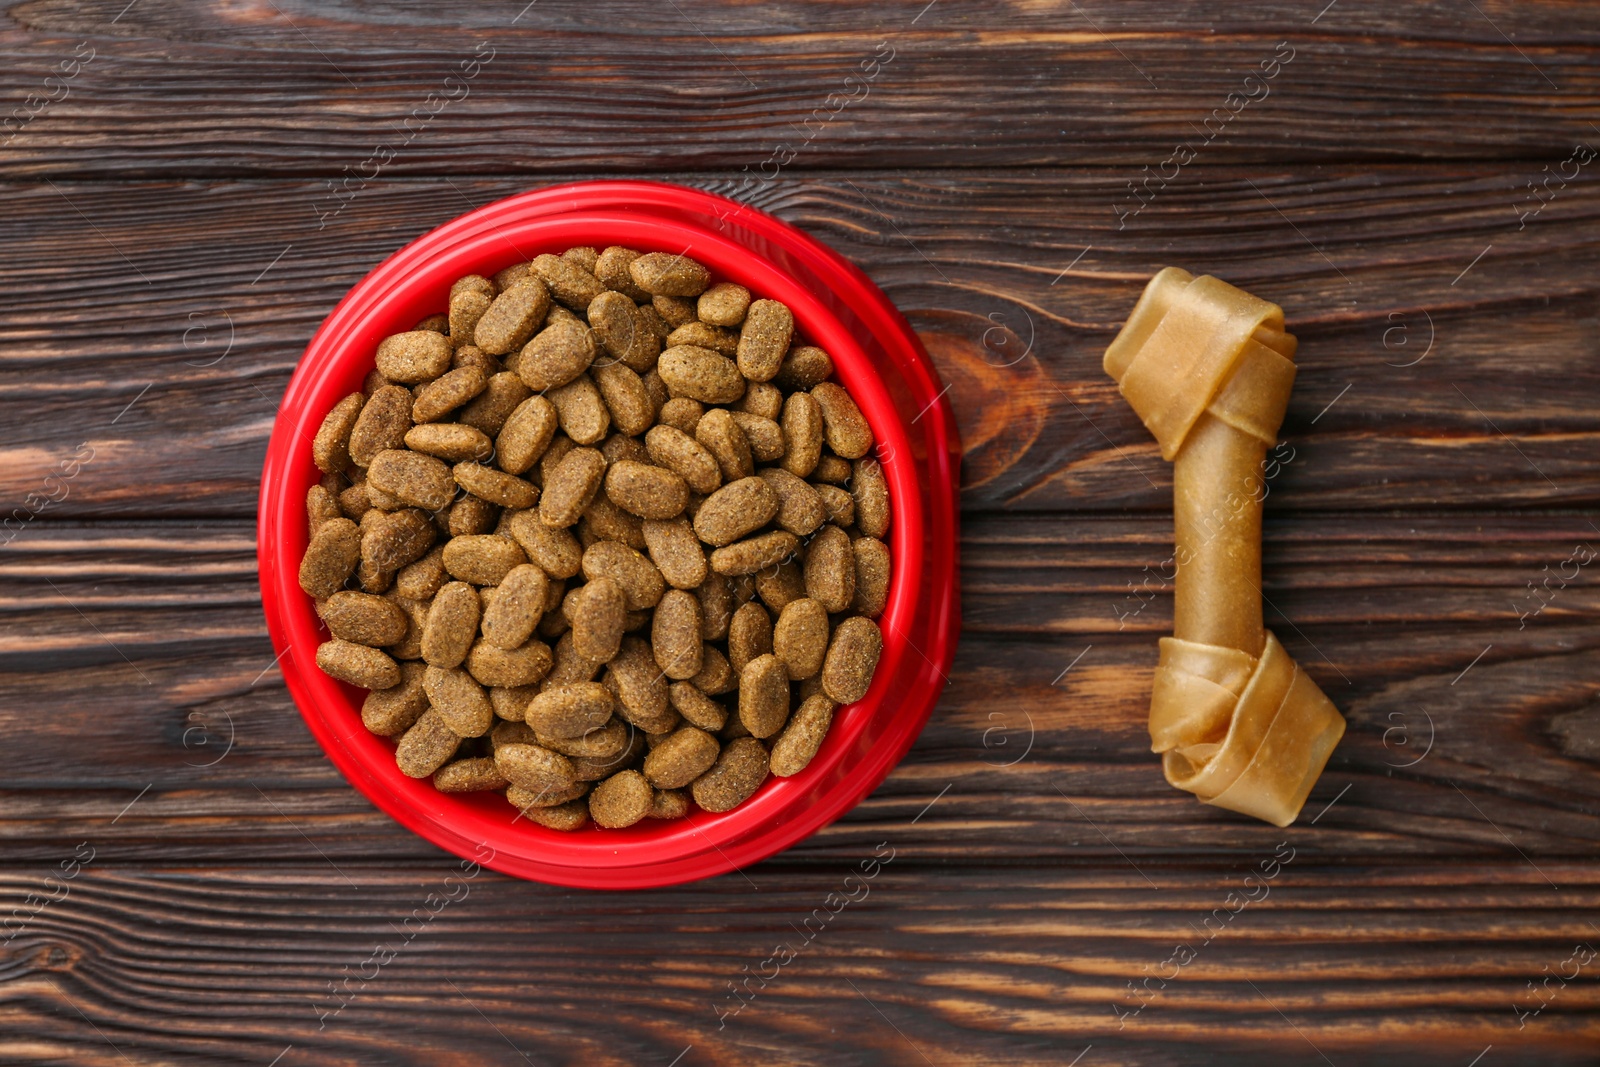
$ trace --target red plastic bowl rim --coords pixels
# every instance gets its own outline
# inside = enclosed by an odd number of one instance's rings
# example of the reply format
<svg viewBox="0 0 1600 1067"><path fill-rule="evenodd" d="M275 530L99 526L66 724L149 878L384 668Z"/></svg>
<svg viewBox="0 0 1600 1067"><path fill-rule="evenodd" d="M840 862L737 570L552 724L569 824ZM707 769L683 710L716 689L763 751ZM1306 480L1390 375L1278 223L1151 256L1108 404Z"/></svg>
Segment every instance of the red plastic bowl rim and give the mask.
<svg viewBox="0 0 1600 1067"><path fill-rule="evenodd" d="M259 525L263 602L291 693L323 750L353 785L402 824L450 851L512 874L569 885L619 887L659 885L722 873L777 852L836 818L879 784L921 730L938 693L912 692L914 706L886 709L879 706L911 639L904 634L920 608L943 617L945 639L933 650L914 648L942 680L953 656L956 617L953 567L945 590L920 588L926 537L954 537L953 419L936 392L926 432L951 444L924 458L939 470L929 480L929 508L908 506L920 493L909 460L912 446L882 382L850 330L806 288L749 246L707 228L702 219L714 215L725 229L780 240L788 254L803 253L857 297L868 296L867 312L892 324L921 352L909 325L860 271L813 239L763 213L703 192L653 183L576 183L512 197L469 213L403 247L352 288L313 337L282 401L264 466ZM771 780L743 806L718 816L697 811L680 825L655 823L643 832L605 831L567 835L528 824L497 826L509 813L503 802L473 833L463 831L475 800L441 796L425 781L402 779L391 760L372 760L373 739L348 708L361 692L331 680L313 666L318 623L295 577L305 539L302 496L313 480L308 443L326 409L369 369L375 340L420 318L418 307L441 307L450 281L468 271L486 273L548 250L601 241L650 248L680 247L724 277L791 305L804 336L835 354L838 376L864 411L879 441L895 514L890 536L894 570L885 622L885 651L872 692L839 713L828 741L810 768L795 778ZM851 774L807 801L809 785L855 755ZM848 742L886 713L870 753L858 754ZM950 516L948 531L922 529L925 509L937 528L941 512ZM922 352L922 392L935 383ZM651 198L673 216L650 213ZM590 205L627 206L627 210L596 210ZM926 593L944 603L922 605Z"/></svg>

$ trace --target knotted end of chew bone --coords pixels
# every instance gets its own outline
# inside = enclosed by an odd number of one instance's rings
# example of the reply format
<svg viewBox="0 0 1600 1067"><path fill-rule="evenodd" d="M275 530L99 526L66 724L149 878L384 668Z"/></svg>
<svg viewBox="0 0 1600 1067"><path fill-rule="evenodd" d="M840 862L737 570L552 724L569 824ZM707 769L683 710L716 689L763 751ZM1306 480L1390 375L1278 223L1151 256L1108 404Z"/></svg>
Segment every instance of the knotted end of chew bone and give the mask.
<svg viewBox="0 0 1600 1067"><path fill-rule="evenodd" d="M1169 784L1197 795L1202 801L1285 827L1294 821L1343 732L1346 723L1334 705L1298 666L1269 630L1260 658L1229 648L1163 637L1151 704L1150 725L1153 751L1163 754L1163 769Z"/></svg>
<svg viewBox="0 0 1600 1067"><path fill-rule="evenodd" d="M1199 416L1208 411L1223 422L1270 445L1275 443L1294 381L1296 339L1285 331L1283 309L1215 278L1166 267L1148 285L1122 330L1104 354L1104 369L1117 381L1121 392L1157 440L1165 460L1173 460Z"/></svg>

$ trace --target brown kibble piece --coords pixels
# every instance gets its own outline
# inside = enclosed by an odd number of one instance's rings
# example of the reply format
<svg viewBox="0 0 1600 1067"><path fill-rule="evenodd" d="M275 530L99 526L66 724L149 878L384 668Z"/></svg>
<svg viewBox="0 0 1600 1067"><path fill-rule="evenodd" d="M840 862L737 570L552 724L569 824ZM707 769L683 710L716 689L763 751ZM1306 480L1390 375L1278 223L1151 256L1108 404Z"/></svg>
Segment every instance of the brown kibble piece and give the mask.
<svg viewBox="0 0 1600 1067"><path fill-rule="evenodd" d="M587 269L573 259L562 256L544 254L536 257L532 262L532 269L546 284L555 300L574 310L585 310L593 299L605 291L605 286Z"/></svg>
<svg viewBox="0 0 1600 1067"><path fill-rule="evenodd" d="M742 605L735 611L729 625L727 643L730 666L736 674L742 674L744 668L750 661L773 651L773 627L771 616L760 603L751 602Z"/></svg>
<svg viewBox="0 0 1600 1067"><path fill-rule="evenodd" d="M703 730L712 731L720 730L726 723L727 717L726 709L708 697L690 681L679 681L669 685L669 700L673 708L679 712L685 721Z"/></svg>
<svg viewBox="0 0 1600 1067"><path fill-rule="evenodd" d="M716 813L730 810L753 795L768 776L768 757L766 748L755 738L745 737L728 741L715 765L691 785L691 795L698 806L707 812Z"/></svg>
<svg viewBox="0 0 1600 1067"><path fill-rule="evenodd" d="M539 640L531 640L515 649L504 649L485 641L479 641L472 648L466 660L467 671L481 684L490 687L513 688L536 684L547 675L553 663L553 656L549 647Z"/></svg>
<svg viewBox="0 0 1600 1067"><path fill-rule="evenodd" d="M312 454L314 462L320 470L330 473L341 473L350 466L351 459L349 450L350 436L367 398L361 393L356 391L342 399L326 416L313 442Z"/></svg>
<svg viewBox="0 0 1600 1067"><path fill-rule="evenodd" d="M483 534L494 528L500 508L478 497L467 494L450 506L446 523L449 535L453 537Z"/></svg>
<svg viewBox="0 0 1600 1067"><path fill-rule="evenodd" d="M706 640L720 640L726 636L729 622L736 606L730 581L727 577L711 570L708 563L705 578L696 591L702 605L703 635Z"/></svg>
<svg viewBox="0 0 1600 1067"><path fill-rule="evenodd" d="M442 545L432 549L423 556L399 570L394 583L394 593L403 598L419 601L432 600L448 577L442 558Z"/></svg>
<svg viewBox="0 0 1600 1067"><path fill-rule="evenodd" d="M820 458L815 469L810 477L812 481L837 486L842 486L848 483L852 475L852 469L849 462L831 454L824 454Z"/></svg>
<svg viewBox="0 0 1600 1067"><path fill-rule="evenodd" d="M483 586L495 586L500 584L514 568L527 562L524 553L514 540L494 534L456 536L444 545L443 563L447 571L457 580Z"/></svg>
<svg viewBox="0 0 1600 1067"><path fill-rule="evenodd" d="M598 450L587 448L574 448L563 457L552 471L545 476L545 488L540 507L540 519L548 527L569 527L577 522L600 488L606 467L604 456Z"/></svg>
<svg viewBox="0 0 1600 1067"><path fill-rule="evenodd" d="M528 818L541 822L536 816L543 815L566 808L578 808L578 822L567 826L564 818L555 819L562 825L552 825L551 821L540 823L558 829L573 829L587 821L587 805L570 803L587 795L590 787L587 782L575 781L564 789L535 791L511 784L506 790L506 798L513 806L523 811Z"/></svg>
<svg viewBox="0 0 1600 1067"><path fill-rule="evenodd" d="M634 637L625 637L621 651L611 662L605 683L612 691L617 701L619 715L647 733L659 733L672 729L679 717L669 704L666 678L661 673L646 642Z"/></svg>
<svg viewBox="0 0 1600 1067"><path fill-rule="evenodd" d="M354 643L374 647L388 646L400 641L406 636L407 622L405 613L398 605L382 597L355 591L338 591L318 606L318 612L334 637Z"/></svg>
<svg viewBox="0 0 1600 1067"><path fill-rule="evenodd" d="M624 460L610 465L605 475L605 491L610 500L627 511L644 519L663 520L674 518L682 513L688 499L688 486L680 475L665 468L630 460Z"/></svg>
<svg viewBox="0 0 1600 1067"><path fill-rule="evenodd" d="M473 586L461 581L453 581L443 586L435 597L429 610L422 637L422 657L431 666L447 669L458 667L465 659L472 646L479 622L481 607L479 595Z"/></svg>
<svg viewBox="0 0 1600 1067"><path fill-rule="evenodd" d="M604 352L601 362L625 365L641 375L654 367L662 349L662 340L652 328L632 299L618 292L604 292L590 304L587 312L589 323Z"/></svg>
<svg viewBox="0 0 1600 1067"><path fill-rule="evenodd" d="M609 246L600 253L593 272L607 288L623 294L635 302L647 303L652 295L637 286L633 281L629 268L632 262L639 257L640 253L622 246Z"/></svg>
<svg viewBox="0 0 1600 1067"><path fill-rule="evenodd" d="M843 459L857 459L865 455L874 443L870 427L854 401L842 387L831 382L823 382L814 387L810 394L822 409L825 441L831 450Z"/></svg>
<svg viewBox="0 0 1600 1067"><path fill-rule="evenodd" d="M754 457L748 440L732 413L721 407L708 410L696 426L695 439L715 457L724 481L731 482L754 474Z"/></svg>
<svg viewBox="0 0 1600 1067"><path fill-rule="evenodd" d="M482 791L499 791L505 789L509 783L499 771L493 759L485 757L473 757L448 763L433 775L433 786L442 793L460 793Z"/></svg>
<svg viewBox="0 0 1600 1067"><path fill-rule="evenodd" d="M578 445L593 445L603 441L610 428L610 413L598 388L586 373L571 382L545 393L557 409L561 428Z"/></svg>
<svg viewBox="0 0 1600 1067"><path fill-rule="evenodd" d="M320 599L330 596L341 588L355 571L361 556L362 534L356 524L348 519L336 518L322 523L313 535L300 564L298 578L300 586L307 595Z"/></svg>
<svg viewBox="0 0 1600 1067"><path fill-rule="evenodd" d="M744 395L735 407L736 411L758 416L775 422L780 418L784 400L783 392L769 382L749 382Z"/></svg>
<svg viewBox="0 0 1600 1067"><path fill-rule="evenodd" d="M784 434L776 421L744 411L732 411L729 416L741 430L755 461L762 463L775 462L783 457L785 450Z"/></svg>
<svg viewBox="0 0 1600 1067"><path fill-rule="evenodd" d="M710 272L696 261L680 254L655 252L639 256L629 264L629 273L634 283L645 291L654 295L684 297L697 297L710 285Z"/></svg>
<svg viewBox="0 0 1600 1067"><path fill-rule="evenodd" d="M513 475L523 475L545 454L559 427L559 416L553 404L545 396L532 396L517 406L506 420L495 442L496 460L501 469Z"/></svg>
<svg viewBox="0 0 1600 1067"><path fill-rule="evenodd" d="M870 617L880 616L886 607L891 569L890 551L884 543L871 537L863 537L855 540L852 545L856 568L856 589L853 607L860 614Z"/></svg>
<svg viewBox="0 0 1600 1067"><path fill-rule="evenodd" d="M668 584L678 589L696 589L705 582L709 570L704 551L688 520L681 517L667 520L647 520L642 525L642 532L650 558Z"/></svg>
<svg viewBox="0 0 1600 1067"><path fill-rule="evenodd" d="M843 488L828 484L816 484L814 488L823 504L826 512L827 521L842 528L855 525L855 504L853 496Z"/></svg>
<svg viewBox="0 0 1600 1067"><path fill-rule="evenodd" d="M794 600L784 607L773 630L773 652L787 667L789 679L797 681L815 676L821 670L829 643L829 624L828 613L818 601L810 598Z"/></svg>
<svg viewBox="0 0 1600 1067"><path fill-rule="evenodd" d="M827 733L837 706L832 699L821 693L810 696L803 701L771 748L770 769L773 776L788 777L797 774L809 764L819 749Z"/></svg>
<svg viewBox="0 0 1600 1067"><path fill-rule="evenodd" d="M821 458L825 432L821 406L810 393L798 392L792 394L785 400L781 418L781 431L784 443L784 452L781 462L782 468L802 478L810 477L816 469Z"/></svg>
<svg viewBox="0 0 1600 1067"><path fill-rule="evenodd" d="M643 550L645 543L642 531L642 520L637 516L618 507L605 493L597 495L586 510L577 530L579 541L588 546L598 541L616 541L636 550Z"/></svg>
<svg viewBox="0 0 1600 1067"><path fill-rule="evenodd" d="M612 659L620 649L626 612L626 596L621 586L611 578L601 576L588 582L571 593L574 602L567 614L572 626L573 649L578 656L591 661L604 663Z"/></svg>
<svg viewBox="0 0 1600 1067"><path fill-rule="evenodd" d="M737 360L740 372L751 381L767 381L776 376L788 351L794 328L794 320L790 309L779 301L759 299L750 304L739 338Z"/></svg>
<svg viewBox="0 0 1600 1067"><path fill-rule="evenodd" d="M507 529L523 549L529 559L553 578L562 579L573 577L581 568L582 548L569 530L545 525L538 515L531 512L519 512L512 515ZM550 495L547 491L543 503L548 503Z"/></svg>
<svg viewBox="0 0 1600 1067"><path fill-rule="evenodd" d="M709 324L726 327L737 327L743 322L751 305L751 292L744 287L730 282L721 282L711 286L698 297L696 308L699 319Z"/></svg>
<svg viewBox="0 0 1600 1067"><path fill-rule="evenodd" d="M750 575L766 568L776 566L798 554L800 543L796 536L786 531L771 531L713 550L710 559L711 568L725 575Z"/></svg>
<svg viewBox="0 0 1600 1067"><path fill-rule="evenodd" d="M491 375L484 391L458 414L458 422L472 427L491 437L499 433L513 411L533 394L514 372L507 370Z"/></svg>
<svg viewBox="0 0 1600 1067"><path fill-rule="evenodd" d="M550 307L550 293L543 281L533 276L525 276L497 296L476 324L473 338L474 344L488 354L502 356L521 348L546 316Z"/></svg>
<svg viewBox="0 0 1600 1067"><path fill-rule="evenodd" d="M520 509L532 507L539 497L539 490L529 482L508 473L470 461L456 464L452 471L455 482L468 492L483 499L505 507Z"/></svg>
<svg viewBox="0 0 1600 1067"><path fill-rule="evenodd" d="M660 572L650 560L637 551L621 543L612 541L599 541L585 550L581 567L585 577L589 582L601 577L612 578L624 591L627 610L638 611L652 608L659 602L667 585Z"/></svg>
<svg viewBox="0 0 1600 1067"><path fill-rule="evenodd" d="M658 465L676 472L693 492L704 494L714 493L722 483L721 468L715 456L685 430L669 425L658 425L651 428L645 436L645 442L650 458ZM698 406L699 402L685 401ZM700 421L697 415L696 424Z"/></svg>
<svg viewBox="0 0 1600 1067"><path fill-rule="evenodd" d="M693 345L709 349L725 356L732 357L736 354L738 345L738 336L736 332L699 321L690 321L674 329L668 336L664 344L666 348L681 345Z"/></svg>
<svg viewBox="0 0 1600 1067"><path fill-rule="evenodd" d="M754 658L740 671L739 694L739 718L753 737L765 738L777 733L783 726L789 714L790 700L789 676L785 664L771 653Z"/></svg>
<svg viewBox="0 0 1600 1067"><path fill-rule="evenodd" d="M692 345L669 347L662 352L656 368L673 396L690 398L709 404L733 403L744 394L745 380L733 360L710 349Z"/></svg>
<svg viewBox="0 0 1600 1067"><path fill-rule="evenodd" d="M406 433L412 426L411 413L413 398L409 390L397 385L386 385L379 388L369 397L356 419L349 436L348 449L351 461L359 466L366 467L375 455L386 449L397 449L403 446Z"/></svg>
<svg viewBox="0 0 1600 1067"><path fill-rule="evenodd" d="M639 374L627 365L615 363L595 366L591 369L591 375L610 414L612 423L621 434L630 435L642 434L652 426L656 415L656 408Z"/></svg>
<svg viewBox="0 0 1600 1067"><path fill-rule="evenodd" d="M450 475L450 468L437 458L402 449L383 450L372 458L368 473L368 486L389 494L406 504L436 512L449 504L455 493L455 485Z"/></svg>
<svg viewBox="0 0 1600 1067"><path fill-rule="evenodd" d="M805 585L808 596L818 601L830 613L843 612L849 608L855 597L855 563L854 552L847 534L837 526L828 525L816 534L809 544L804 567Z"/></svg>
<svg viewBox="0 0 1600 1067"><path fill-rule="evenodd" d="M402 773L411 778L427 778L452 758L460 746L461 738L447 726L442 716L436 710L429 710L419 717L400 739L396 752L396 762Z"/></svg>
<svg viewBox="0 0 1600 1067"><path fill-rule="evenodd" d="M452 365L454 369L471 366L477 368L483 372L486 381L493 375L499 373L504 369L499 359L470 344L464 344L455 348L452 358Z"/></svg>
<svg viewBox="0 0 1600 1067"><path fill-rule="evenodd" d="M594 361L598 351L594 334L587 326L574 320L557 320L539 332L522 350L515 372L530 389L542 391L565 385L577 379Z"/></svg>
<svg viewBox="0 0 1600 1067"><path fill-rule="evenodd" d="M566 832L576 831L587 824L589 817L587 803L582 800L576 800L547 808L525 808L524 815L528 820L550 829Z"/></svg>
<svg viewBox="0 0 1600 1067"><path fill-rule="evenodd" d="M575 738L602 727L611 719L615 704L612 694L605 686L591 680L548 686L527 705L525 719L539 735L558 738Z"/></svg>
<svg viewBox="0 0 1600 1067"><path fill-rule="evenodd" d="M567 757L535 744L508 744L496 748L494 758L501 773L514 785L537 792L559 792L570 788L577 777L572 763Z"/></svg>
<svg viewBox="0 0 1600 1067"><path fill-rule="evenodd" d="M703 650L703 666L701 672L689 681L701 692L710 696L720 695L732 691L737 683L737 675L733 670L726 655L714 645L707 644Z"/></svg>
<svg viewBox="0 0 1600 1067"><path fill-rule="evenodd" d="M674 588L666 591L655 608L652 620L651 639L656 663L667 677L676 680L686 680L698 674L703 666L703 640L701 634L701 615L699 601L691 592Z"/></svg>
<svg viewBox="0 0 1600 1067"><path fill-rule="evenodd" d="M527 642L542 615L548 591L549 579L543 570L534 564L525 563L511 567L491 596L486 595L481 624L484 639L503 649L515 649Z"/></svg>
<svg viewBox="0 0 1600 1067"><path fill-rule="evenodd" d="M698 401L687 397L671 397L664 400L658 412L658 420L661 425L679 430L691 439L705 410L704 405Z"/></svg>
<svg viewBox="0 0 1600 1067"><path fill-rule="evenodd" d="M401 511L374 514L364 517L362 526L361 553L363 561L384 572L391 574L425 554L437 537L437 530L427 514L417 509L406 509Z"/></svg>
<svg viewBox="0 0 1600 1067"><path fill-rule="evenodd" d="M759 572L753 576L758 597L773 612L780 612L792 601L805 597L803 570L796 560L788 560L773 568Z"/></svg>
<svg viewBox="0 0 1600 1067"><path fill-rule="evenodd" d="M403 438L405 446L415 452L453 462L486 458L493 450L493 444L485 434L476 428L459 423L428 423L411 428ZM456 488L452 480L451 493Z"/></svg>
<svg viewBox="0 0 1600 1067"><path fill-rule="evenodd" d="M888 486L884 470L877 460L868 457L856 460L853 466L852 493L855 503L856 523L861 533L868 537L882 539L888 531L890 523L890 508Z"/></svg>
<svg viewBox="0 0 1600 1067"><path fill-rule="evenodd" d="M643 775L633 770L624 770L600 782L588 796L589 815L600 827L619 828L633 825L648 815L653 801L653 791Z"/></svg>
<svg viewBox="0 0 1600 1067"><path fill-rule="evenodd" d="M779 513L780 497L767 480L751 476L732 481L715 492L702 504L695 517L693 525L696 535L708 544L719 547L729 545L745 535L764 526Z"/></svg>
<svg viewBox="0 0 1600 1067"><path fill-rule="evenodd" d="M675 730L650 750L643 764L643 775L656 789L677 789L687 786L714 765L720 752L720 746L716 738L704 730L691 725Z"/></svg>
<svg viewBox="0 0 1600 1067"><path fill-rule="evenodd" d="M501 721L491 732L491 741L499 731L500 727L512 722L520 727L528 705L541 688L537 685L511 687L491 686L488 690L489 699L495 715Z"/></svg>
<svg viewBox="0 0 1600 1067"><path fill-rule="evenodd" d="M325 673L332 677L363 688L381 690L398 685L401 680L400 669L391 656L377 649L336 638L319 645L316 655L317 666Z"/></svg>
<svg viewBox="0 0 1600 1067"><path fill-rule="evenodd" d="M429 665L424 675L424 688L431 706L442 718L451 731L463 738L483 736L496 720L488 695L484 688L468 671L457 668L450 670Z"/></svg>
<svg viewBox="0 0 1600 1067"><path fill-rule="evenodd" d="M445 373L451 366L451 346L446 337L432 330L418 330L391 335L378 344L376 356L376 369L391 382L414 384L434 379Z"/></svg>
<svg viewBox="0 0 1600 1067"><path fill-rule="evenodd" d="M332 495L324 485L319 483L311 486L307 492L306 505L309 532L313 533L323 522L343 517L337 498Z"/></svg>
<svg viewBox="0 0 1600 1067"><path fill-rule="evenodd" d="M488 376L483 369L475 366L466 366L451 370L418 390L412 408L412 421L418 424L434 422L479 395L487 386Z"/></svg>
<svg viewBox="0 0 1600 1067"><path fill-rule="evenodd" d="M841 621L836 628L823 666L822 683L824 693L842 705L862 699L870 686L882 649L882 634L875 622L863 617L855 616Z"/></svg>
<svg viewBox="0 0 1600 1067"><path fill-rule="evenodd" d="M688 797L684 792L676 790L657 790L654 794L649 817L666 820L686 817L688 810Z"/></svg>
<svg viewBox="0 0 1600 1067"><path fill-rule="evenodd" d="M373 734L385 737L397 737L406 732L429 707L423 684L425 666L419 663L410 662L400 664L401 681L396 685L385 689L370 690L364 700L361 713L364 726Z"/></svg>
<svg viewBox="0 0 1600 1067"><path fill-rule="evenodd" d="M458 347L472 345L477 324L493 302L493 293L473 288L466 288L452 293L448 305L447 327L450 343Z"/></svg>
<svg viewBox="0 0 1600 1067"><path fill-rule="evenodd" d="M763 469L758 475L773 488L780 504L775 517L780 528L802 537L809 536L828 518L828 511L818 491L803 479L780 467Z"/></svg>
<svg viewBox="0 0 1600 1067"><path fill-rule="evenodd" d="M809 390L830 377L834 370L832 360L823 349L812 346L794 346L785 356L774 382L782 389L794 391Z"/></svg>

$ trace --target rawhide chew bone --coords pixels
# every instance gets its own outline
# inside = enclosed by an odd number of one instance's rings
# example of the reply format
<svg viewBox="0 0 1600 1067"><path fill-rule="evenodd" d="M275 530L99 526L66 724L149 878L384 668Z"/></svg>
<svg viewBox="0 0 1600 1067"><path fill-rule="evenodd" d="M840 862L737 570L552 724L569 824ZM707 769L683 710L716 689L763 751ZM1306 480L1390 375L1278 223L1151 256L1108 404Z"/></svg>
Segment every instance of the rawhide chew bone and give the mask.
<svg viewBox="0 0 1600 1067"><path fill-rule="evenodd" d="M1175 581L1174 636L1161 639L1149 721L1153 751L1161 753L1167 781L1208 803L1283 826L1293 823L1346 726L1338 710L1263 626L1261 604L1262 468L1267 447L1273 445L1294 383L1296 338L1285 331L1283 309L1216 279L1168 267L1154 276L1104 358L1104 367L1174 465Z"/></svg>

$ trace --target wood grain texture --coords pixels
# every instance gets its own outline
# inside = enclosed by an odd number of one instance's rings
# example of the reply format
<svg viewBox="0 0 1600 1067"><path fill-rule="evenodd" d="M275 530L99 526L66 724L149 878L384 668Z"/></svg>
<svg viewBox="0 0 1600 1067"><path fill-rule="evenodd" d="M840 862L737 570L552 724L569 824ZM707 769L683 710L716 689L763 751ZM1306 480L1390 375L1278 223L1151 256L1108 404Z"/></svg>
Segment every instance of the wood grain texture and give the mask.
<svg viewBox="0 0 1600 1067"><path fill-rule="evenodd" d="M1071 170L1002 177L940 173L783 179L752 199L859 261L916 325L952 392L966 450L963 503L968 509L1168 511L1171 471L1099 365L1103 349L1150 273L1172 261L1217 274L1283 304L1301 341L1298 383L1283 433L1295 451L1274 488L1273 508L1363 510L1594 505L1599 499L1600 368L1591 334L1600 265L1600 185L1575 181L1520 230L1515 191L1528 166L1492 164L1467 168L1351 167L1276 171L1198 168L1119 232L1114 174ZM321 192L313 183L61 183L0 187L13 234L0 281L16 298L0 308L0 419L10 432L0 451L0 499L17 506L61 460L87 441L95 456L49 515L65 517L249 516L276 403L310 334L348 287L394 248L471 207L525 189L524 182L452 180L375 182L322 230L312 209Z"/></svg>
<svg viewBox="0 0 1600 1067"><path fill-rule="evenodd" d="M379 165L389 174L574 173L603 168L716 170L757 175L768 160L798 168L1129 164L1129 179L1191 141L1209 162L1563 157L1600 122L1594 57L1600 17L1591 5L1569 2L1383 7L1294 0L1249 5L1051 1L1022 4L796 2L657 4L620 0L577 6L505 0L447 13L434 5L288 2L138 4L36 0L9 5L0 98L23 103L30 93L56 100L9 145L0 175L342 175ZM1292 59L1264 84L1245 82L1284 42ZM94 56L66 84L45 81L81 46ZM892 56L871 81L858 80L882 41ZM1222 108L1236 112L1213 137L1197 130ZM490 57L471 78L450 82L478 55ZM1230 92L1258 98L1241 106Z"/></svg>
<svg viewBox="0 0 1600 1067"><path fill-rule="evenodd" d="M241 869L88 865L1 950L0 1055L26 1062L213 1064L441 1064L748 1064L1063 1064L1093 1045L1081 1064L1288 1063L1467 1063L1491 1044L1502 1065L1592 1064L1600 986L1582 978L1549 995L1549 1006L1518 1029L1512 1003L1536 1006L1526 986L1569 957L1574 942L1593 941L1592 918L1600 902L1600 869L1591 864L1548 867L1560 890L1532 875L1462 863L1410 869L1317 866L1291 851L1309 834L1291 829L1278 854L1289 858L1254 905L1227 911L1258 856L1212 872L1044 869L940 870L918 865L893 833L838 863L801 870L764 867L693 886L632 895L576 894L432 862L393 872L320 862ZM0 902L7 910L41 887L54 867L15 867L0 875ZM1129 987L1159 973L1179 943L1195 953L1139 1013ZM866 878L859 860L885 857Z"/></svg>
<svg viewBox="0 0 1600 1067"><path fill-rule="evenodd" d="M1575 946L1600 944L1600 565L1571 562L1600 546L1600 195L1593 181L1600 9L1568 0L1423 4L889 0L427 4L411 0L25 0L0 25L0 293L0 655L0 1062L38 1064L956 1065L1593 1065L1600 1042L1600 961L1573 968ZM832 827L756 868L691 886L626 895L576 892L475 873L374 810L323 758L288 698L261 619L253 524L260 466L278 400L311 333L344 292L390 251L472 207L556 180L619 175L677 180L734 196L797 224L858 262L908 315L949 387L962 435L962 641L950 682L923 736L879 790ZM1157 639L1171 623L1171 471L1100 369L1100 355L1151 272L1169 262L1220 276L1282 304L1301 343L1298 380L1265 507L1267 622L1346 714L1350 727L1298 825L1282 831L1203 806L1166 786L1144 730Z"/></svg>

